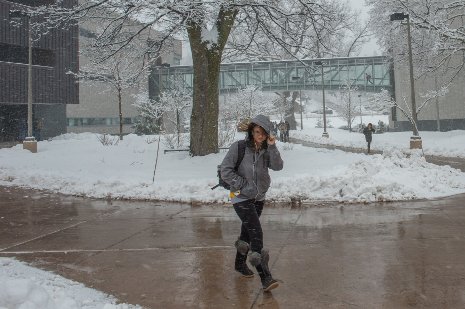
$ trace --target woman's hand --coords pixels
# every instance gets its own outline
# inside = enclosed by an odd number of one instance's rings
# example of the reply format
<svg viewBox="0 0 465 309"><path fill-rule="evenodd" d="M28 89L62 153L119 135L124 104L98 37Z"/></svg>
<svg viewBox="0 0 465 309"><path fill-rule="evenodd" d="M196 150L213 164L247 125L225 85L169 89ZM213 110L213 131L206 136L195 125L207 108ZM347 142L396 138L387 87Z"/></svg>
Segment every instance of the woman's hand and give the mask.
<svg viewBox="0 0 465 309"><path fill-rule="evenodd" d="M270 145L274 145L276 142L276 137L270 134L267 139L267 144Z"/></svg>

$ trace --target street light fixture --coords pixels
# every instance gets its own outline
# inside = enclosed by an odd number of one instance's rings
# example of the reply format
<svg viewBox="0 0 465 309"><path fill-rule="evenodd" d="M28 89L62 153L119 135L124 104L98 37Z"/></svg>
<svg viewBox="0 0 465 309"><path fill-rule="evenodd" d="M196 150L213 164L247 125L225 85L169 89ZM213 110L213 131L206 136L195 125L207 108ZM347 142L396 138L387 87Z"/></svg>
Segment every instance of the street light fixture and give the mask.
<svg viewBox="0 0 465 309"><path fill-rule="evenodd" d="M303 109L302 100L301 89L299 89L299 93L300 107L300 118L301 130L303 130ZM294 76L293 75L292 80L296 80L299 81L304 77Z"/></svg>
<svg viewBox="0 0 465 309"><path fill-rule="evenodd" d="M27 149L33 153L37 153L37 142L33 134L33 121L32 98L32 42L30 20L30 15L24 12L17 10L9 10L9 18L16 21L21 22L23 17L27 18L28 32L28 85L27 102L28 106L27 119L27 123L28 129L27 136L23 142L23 149Z"/></svg>
<svg viewBox="0 0 465 309"><path fill-rule="evenodd" d="M413 129L412 127L413 135L410 140L410 149L422 149L422 142L421 138L418 133L417 125L418 123L416 105L415 91L413 67L413 58L411 42L410 19L409 14L399 13L395 13L390 15L390 21L400 21L407 20L407 36L409 55L410 82L412 113Z"/></svg>
<svg viewBox="0 0 465 309"><path fill-rule="evenodd" d="M322 137L329 137L329 135L326 130L326 115L325 96L325 91L324 86L325 88L324 79L324 62L320 61L316 61L315 60L314 65L319 65L321 66L321 70L322 88L322 92L323 110L323 119L324 131L322 135Z"/></svg>

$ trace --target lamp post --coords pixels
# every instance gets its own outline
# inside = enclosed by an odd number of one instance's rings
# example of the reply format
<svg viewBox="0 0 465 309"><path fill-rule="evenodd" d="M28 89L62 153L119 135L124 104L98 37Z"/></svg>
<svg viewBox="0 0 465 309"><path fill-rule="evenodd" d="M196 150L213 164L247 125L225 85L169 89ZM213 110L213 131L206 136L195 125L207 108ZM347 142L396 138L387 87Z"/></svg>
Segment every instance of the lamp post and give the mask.
<svg viewBox="0 0 465 309"><path fill-rule="evenodd" d="M415 89L414 81L413 64L413 56L412 51L411 40L410 19L409 14L399 13L395 13L390 15L390 21L400 21L407 20L407 36L409 55L410 84L411 95L412 115L412 123L413 121L412 127L413 135L410 140L410 149L422 149L422 142L421 138L418 133L417 125L418 123L416 106Z"/></svg>
<svg viewBox="0 0 465 309"><path fill-rule="evenodd" d="M436 93L435 104L436 102L436 107L437 125L437 131L439 132L441 131L440 120L440 114L439 103L439 99ZM435 90L437 93L438 89L438 83L437 76L435 73Z"/></svg>
<svg viewBox="0 0 465 309"><path fill-rule="evenodd" d="M28 76L27 80L28 82L27 105L27 123L28 129L27 136L23 142L23 148L35 153L37 152L37 142L33 134L33 121L32 98L32 44L32 40L30 22L30 16L26 13L21 11L15 10L9 10L9 19L14 20L21 22L23 17L27 17L28 33Z"/></svg>
<svg viewBox="0 0 465 309"><path fill-rule="evenodd" d="M300 114L301 130L303 130L303 107L302 100L301 89L299 89L299 93L300 107Z"/></svg>
<svg viewBox="0 0 465 309"><path fill-rule="evenodd" d="M360 109L360 128L364 127L363 126L362 113L362 101L361 99L362 95L360 94L357 96L359 97Z"/></svg>
<svg viewBox="0 0 465 309"><path fill-rule="evenodd" d="M325 91L324 86L325 88L324 79L324 62L320 61L318 61L314 62L315 65L319 65L321 66L321 70L322 88L323 114L323 119L324 131L322 135L322 137L329 137L329 135L326 130L326 115L325 96Z"/></svg>

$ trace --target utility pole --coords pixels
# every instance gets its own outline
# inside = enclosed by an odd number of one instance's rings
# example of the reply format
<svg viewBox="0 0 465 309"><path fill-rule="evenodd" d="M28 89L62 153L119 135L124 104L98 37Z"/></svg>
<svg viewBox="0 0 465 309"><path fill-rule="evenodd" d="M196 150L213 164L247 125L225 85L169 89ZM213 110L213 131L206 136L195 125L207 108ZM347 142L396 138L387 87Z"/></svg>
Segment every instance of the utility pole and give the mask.
<svg viewBox="0 0 465 309"><path fill-rule="evenodd" d="M413 57L411 40L410 19L409 14L399 13L395 13L390 15L390 20L393 21L399 20L400 21L407 20L407 36L409 56L410 83L411 97L412 122L412 127L413 135L410 139L410 149L422 149L422 142L421 138L418 133L418 129L417 127L418 123L417 114L416 104L415 89L414 79L413 62Z"/></svg>
<svg viewBox="0 0 465 309"><path fill-rule="evenodd" d="M441 131L440 120L440 114L439 103L439 99L437 94L436 92L435 104L436 102L437 126L437 131L439 132ZM438 89L437 76L435 73L435 90L437 93Z"/></svg>
<svg viewBox="0 0 465 309"><path fill-rule="evenodd" d="M10 10L9 13L9 18L12 20L17 20L21 22L23 17L26 17L27 21L28 37L28 75L27 82L28 86L27 97L27 135L23 143L23 149L27 149L33 153L37 153L37 142L33 134L33 100L32 77L32 66L33 62L32 55L32 42L33 44L31 29L31 16L24 12L16 10Z"/></svg>
<svg viewBox="0 0 465 309"><path fill-rule="evenodd" d="M302 100L301 89L299 90L300 104L300 114L301 130L303 130L303 107Z"/></svg>
<svg viewBox="0 0 465 309"><path fill-rule="evenodd" d="M362 101L361 99L362 95L360 94L357 96L359 97L360 109L360 128L364 127L363 126L362 113Z"/></svg>
<svg viewBox="0 0 465 309"><path fill-rule="evenodd" d="M324 62L320 61L317 61L313 63L316 65L320 65L321 67L321 71L322 87L323 115L323 119L324 131L322 135L322 137L329 137L329 135L326 130L326 124L327 126L326 119L326 113L325 98L325 94L324 71Z"/></svg>

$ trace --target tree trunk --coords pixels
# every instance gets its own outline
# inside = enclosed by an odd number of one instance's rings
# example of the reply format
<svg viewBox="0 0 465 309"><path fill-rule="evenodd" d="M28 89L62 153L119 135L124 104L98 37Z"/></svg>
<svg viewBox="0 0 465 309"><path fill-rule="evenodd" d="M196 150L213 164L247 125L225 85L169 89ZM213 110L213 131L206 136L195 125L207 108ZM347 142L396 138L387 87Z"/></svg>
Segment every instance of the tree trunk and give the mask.
<svg viewBox="0 0 465 309"><path fill-rule="evenodd" d="M349 132L352 132L352 118L353 116L351 112L352 112L351 99L351 95L349 90L348 96L349 94L348 107L349 107L348 110L348 126Z"/></svg>
<svg viewBox="0 0 465 309"><path fill-rule="evenodd" d="M177 145L179 149L180 143L180 126L179 111L177 107L176 109L176 125L177 141Z"/></svg>
<svg viewBox="0 0 465 309"><path fill-rule="evenodd" d="M151 80L148 84L149 99L150 98L155 100L159 100L160 96L161 79L161 75L158 70L151 70L149 76L149 80ZM162 133L164 123L163 122L163 115L162 112L160 116L152 120L151 120L154 126L154 133L158 134ZM162 58L158 57L155 62L155 66L161 67L162 63Z"/></svg>
<svg viewBox="0 0 465 309"><path fill-rule="evenodd" d="M202 21L191 21L188 25L187 29L192 53L193 65L193 103L190 130L190 154L193 156L201 156L218 152L218 125L219 103L219 76L222 53L237 13L237 10L225 10L223 7L219 12L216 24L218 32L218 42L212 42L204 41L202 37Z"/></svg>
<svg viewBox="0 0 465 309"><path fill-rule="evenodd" d="M285 120L288 122L291 130L296 130L296 122L294 112L294 107L296 98L298 94L296 91L297 95L295 97L293 91L292 98L289 91L285 91L283 94L284 99L286 106L285 116ZM291 97L291 101L288 103L287 97L288 98Z"/></svg>
<svg viewBox="0 0 465 309"><path fill-rule="evenodd" d="M218 138L219 90L218 84L220 60L218 56L211 53L202 46L195 44L190 38L192 52L194 77L193 80L193 104L191 117L190 136L190 153L194 156L200 156L218 152Z"/></svg>

